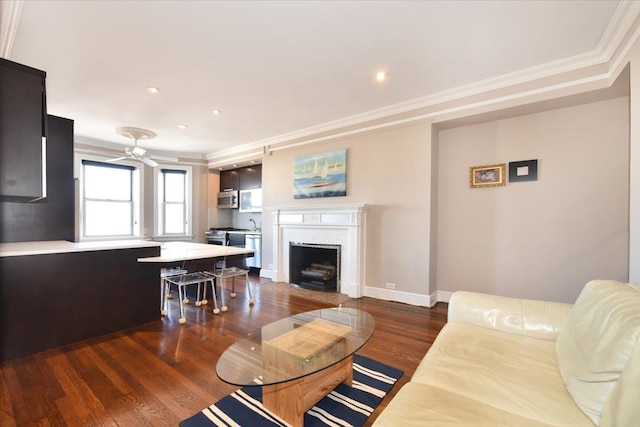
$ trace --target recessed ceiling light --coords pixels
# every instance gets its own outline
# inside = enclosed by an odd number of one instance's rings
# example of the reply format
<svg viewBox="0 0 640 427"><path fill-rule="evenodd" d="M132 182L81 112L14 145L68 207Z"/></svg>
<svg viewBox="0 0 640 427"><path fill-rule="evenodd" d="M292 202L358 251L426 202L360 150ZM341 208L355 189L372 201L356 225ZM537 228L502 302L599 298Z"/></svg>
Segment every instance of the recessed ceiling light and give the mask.
<svg viewBox="0 0 640 427"><path fill-rule="evenodd" d="M251 160L251 164L256 164L256 161L255 160Z"/></svg>
<svg viewBox="0 0 640 427"><path fill-rule="evenodd" d="M218 115L221 114L221 110L217 109L213 109L212 112L214 115Z"/></svg>
<svg viewBox="0 0 640 427"><path fill-rule="evenodd" d="M380 82L384 81L387 79L387 75L385 71L379 71L376 75L376 80Z"/></svg>
<svg viewBox="0 0 640 427"><path fill-rule="evenodd" d="M233 164L233 166L234 168L238 166L237 164Z"/></svg>
<svg viewBox="0 0 640 427"><path fill-rule="evenodd" d="M156 94L160 92L160 89L156 87L152 86L148 86L150 87L147 87L147 91L153 94Z"/></svg>
<svg viewBox="0 0 640 427"><path fill-rule="evenodd" d="M187 127L187 125L185 124L179 124L176 126L180 129L186 129Z"/></svg>

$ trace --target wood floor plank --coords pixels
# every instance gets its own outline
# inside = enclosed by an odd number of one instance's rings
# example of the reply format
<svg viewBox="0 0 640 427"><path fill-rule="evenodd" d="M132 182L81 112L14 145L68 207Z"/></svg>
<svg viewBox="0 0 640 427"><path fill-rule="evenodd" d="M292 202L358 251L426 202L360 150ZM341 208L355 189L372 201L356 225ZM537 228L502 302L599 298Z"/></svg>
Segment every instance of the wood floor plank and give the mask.
<svg viewBox="0 0 640 427"><path fill-rule="evenodd" d="M215 364L225 349L247 333L266 324L290 315L336 305L325 298L315 298L303 293L274 292L269 286L283 285L252 277L255 305L249 306L244 284L239 279L236 287L238 298L229 298L229 285L225 291L228 313L212 315L213 305L198 308L191 304L187 307L187 325L180 325L177 298L170 300L169 314L155 322L130 330L5 362L0 365L0 426L50 425L55 426L172 426L218 400L237 388L221 381L215 374ZM371 339L358 353L402 369L405 373L364 426L369 426L403 384L407 382L440 330L446 322L447 305L440 304L430 309L368 298L342 301L342 306L368 311L376 320L376 328Z"/></svg>
<svg viewBox="0 0 640 427"><path fill-rule="evenodd" d="M116 426L117 424L110 416L99 399L95 394L95 384L87 383L81 374L82 370L72 364L65 354L61 353L47 358L47 362L52 369L61 387L65 391L65 396L56 402L65 408L61 413L65 419L73 415L74 423L77 416L84 425L109 425Z"/></svg>
<svg viewBox="0 0 640 427"><path fill-rule="evenodd" d="M116 358L111 357L109 353L102 348L102 343L97 343L93 348L109 365L127 384L132 391L123 396L121 402L125 404L129 408L129 412L125 412L128 416L142 421L134 425L145 425L158 426L171 425L175 426L177 417L173 416L163 403L151 392L142 386L135 375L130 373L120 365L122 360L116 353ZM125 426L129 425L123 422L121 425ZM115 418L120 422L121 417Z"/></svg>
<svg viewBox="0 0 640 427"><path fill-rule="evenodd" d="M191 385L188 379L176 371L168 368L162 361L145 353L144 349L129 337L125 336L121 340L106 342L100 345L113 357L117 355L122 360L121 365L130 375L135 375L141 386L157 397L164 407L168 419L176 418L176 422L209 405L214 397Z"/></svg>
<svg viewBox="0 0 640 427"><path fill-rule="evenodd" d="M15 361L14 366L18 382L20 385L22 398L29 411L27 415L32 422L40 423L55 424L62 423L62 418L53 400L60 396L59 387L47 388L47 382L53 383L48 377L55 374L48 369L41 370L38 362L40 354L26 359L19 359Z"/></svg>
<svg viewBox="0 0 640 427"><path fill-rule="evenodd" d="M12 369L7 368L6 373L4 369L0 371L0 426L12 427L16 427L15 415L9 392L10 388L7 377L16 376Z"/></svg>

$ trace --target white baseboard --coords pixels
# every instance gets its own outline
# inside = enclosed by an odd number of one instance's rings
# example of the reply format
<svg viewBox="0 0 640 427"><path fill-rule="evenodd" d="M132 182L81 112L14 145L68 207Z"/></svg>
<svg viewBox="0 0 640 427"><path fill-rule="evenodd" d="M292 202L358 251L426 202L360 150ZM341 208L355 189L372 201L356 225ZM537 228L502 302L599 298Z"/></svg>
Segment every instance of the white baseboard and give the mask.
<svg viewBox="0 0 640 427"><path fill-rule="evenodd" d="M432 307L436 301L432 296L421 294L406 292L375 287L365 286L364 296L398 302L419 306Z"/></svg>
<svg viewBox="0 0 640 427"><path fill-rule="evenodd" d="M340 293L345 294L352 298L358 298L358 291L359 287L357 283L350 283L340 281Z"/></svg>
<svg viewBox="0 0 640 427"><path fill-rule="evenodd" d="M263 268L260 271L260 277L267 278L275 282L277 281L277 270L271 270Z"/></svg>
<svg viewBox="0 0 640 427"><path fill-rule="evenodd" d="M437 291L436 294L437 292L436 298L437 302L444 302L448 303L449 302L451 297L453 294L453 292L445 291Z"/></svg>
<svg viewBox="0 0 640 427"><path fill-rule="evenodd" d="M404 303L417 306L432 307L438 302L444 302L448 303L453 293L448 291L437 291L429 295L393 290L377 287L365 286L364 292L364 296L391 301ZM357 284L341 283L341 293L354 297L357 293ZM260 277L266 278L273 281L277 281L278 274L277 270L271 270L263 268L260 271Z"/></svg>

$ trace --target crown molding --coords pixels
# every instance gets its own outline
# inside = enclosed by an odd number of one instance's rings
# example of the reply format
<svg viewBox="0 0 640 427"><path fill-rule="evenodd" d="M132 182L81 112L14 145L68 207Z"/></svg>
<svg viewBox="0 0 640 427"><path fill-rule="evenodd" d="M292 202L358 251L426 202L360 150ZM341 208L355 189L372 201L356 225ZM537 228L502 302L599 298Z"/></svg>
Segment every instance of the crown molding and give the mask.
<svg viewBox="0 0 640 427"><path fill-rule="evenodd" d="M609 60L613 57L616 51L622 44L626 35L632 27L634 22L640 13L640 2L636 1L624 0L619 3L595 51L600 53Z"/></svg>
<svg viewBox="0 0 640 427"><path fill-rule="evenodd" d="M204 165L204 157L202 154L182 152L151 150L145 149L150 156L161 160L172 161L182 164L193 164ZM96 148L96 150L91 150L93 154L100 153L107 153L103 150L109 150L117 152L122 152L125 147L133 145L131 144L121 144L108 142L85 137L74 136L74 152L82 152L83 148L78 148L76 144L81 144L87 146ZM109 153L110 155L114 153Z"/></svg>
<svg viewBox="0 0 640 427"><path fill-rule="evenodd" d="M264 154L264 150L261 148L260 150L254 151L241 150L241 154L231 157L224 156L214 157L207 157L207 166L210 168L216 168L226 166L230 164L237 163L241 163L261 159Z"/></svg>
<svg viewBox="0 0 640 427"><path fill-rule="evenodd" d="M0 2L0 57L8 59L12 49L19 22L24 0L4 0Z"/></svg>
<svg viewBox="0 0 640 427"><path fill-rule="evenodd" d="M511 100L553 92L558 90L603 82L611 82L614 68L610 66L605 73L549 86L508 95L418 115L407 119L396 120L380 125L366 126L367 122L389 118L395 115L408 113L419 110L517 85L536 81L546 78L598 65L607 64L615 57L616 62L622 61L633 43L637 39L640 29L636 29L634 36L628 39L624 46L625 39L640 14L640 2L636 1L623 0L619 4L597 46L592 51L539 65L444 91L351 116L253 142L232 148L208 154L206 158L210 163L214 162L218 165L224 164L226 157L233 156L240 157L248 151L262 150L266 153L290 147L323 141L375 129L423 120L435 120L438 116L470 110ZM319 134L359 125L364 125L361 129L351 130L313 139L307 139ZM291 142L281 147L271 147ZM291 141L306 139L298 142Z"/></svg>

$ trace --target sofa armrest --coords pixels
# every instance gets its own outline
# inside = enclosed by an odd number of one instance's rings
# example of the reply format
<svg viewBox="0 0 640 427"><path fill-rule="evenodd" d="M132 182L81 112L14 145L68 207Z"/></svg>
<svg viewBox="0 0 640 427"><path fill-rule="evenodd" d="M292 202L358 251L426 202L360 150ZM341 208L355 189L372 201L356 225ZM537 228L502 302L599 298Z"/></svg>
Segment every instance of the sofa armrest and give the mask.
<svg viewBox="0 0 640 427"><path fill-rule="evenodd" d="M554 302L522 299L505 297L485 294L459 291L453 294L449 303L448 314L448 321L465 323L509 333L553 341L555 341L572 305Z"/></svg>

